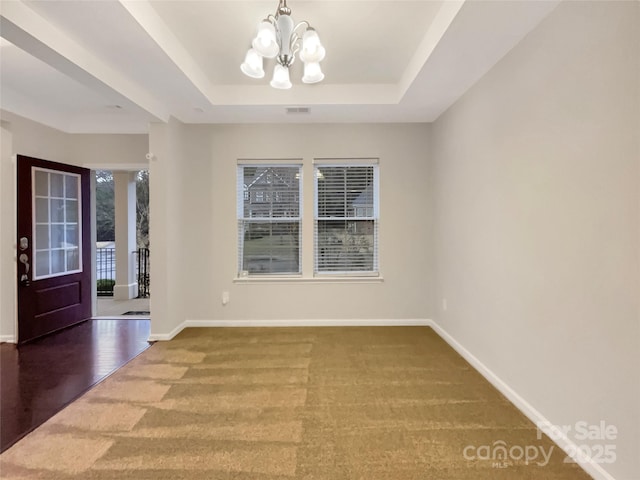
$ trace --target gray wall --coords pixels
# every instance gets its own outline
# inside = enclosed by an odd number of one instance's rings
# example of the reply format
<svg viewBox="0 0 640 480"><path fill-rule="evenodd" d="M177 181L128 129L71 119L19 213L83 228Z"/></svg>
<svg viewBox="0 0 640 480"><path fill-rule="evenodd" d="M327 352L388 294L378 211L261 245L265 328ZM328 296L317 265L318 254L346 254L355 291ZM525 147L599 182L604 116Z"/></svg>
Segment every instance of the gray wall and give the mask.
<svg viewBox="0 0 640 480"><path fill-rule="evenodd" d="M433 125L432 140L436 197L437 322L553 424L574 426L578 420L597 425L602 419L618 428L616 463L601 465L619 480L637 479L640 471L639 320L639 88L639 2L565 2L559 7Z"/></svg>
<svg viewBox="0 0 640 480"><path fill-rule="evenodd" d="M236 321L381 320L424 319L429 317L432 307L430 293L433 289L430 208L428 185L430 175L427 158L429 126L422 124L402 125L289 125L285 127L264 125L188 126L173 121L166 125L154 125L150 137L151 150L158 159L151 162L150 176L152 184L151 212L154 292L151 308L154 313L153 334L162 337L184 321ZM381 186L380 259L383 281L364 283L330 282L312 283L313 239L313 188L312 163L313 157L379 157ZM306 281L245 283L234 281L237 274L236 167L240 158L301 158L304 163L302 249ZM162 250L179 259L157 258L159 242ZM220 299L223 291L230 292L230 303L224 307ZM158 282L164 279L163 294L156 295ZM158 317L158 312L167 312L165 317Z"/></svg>

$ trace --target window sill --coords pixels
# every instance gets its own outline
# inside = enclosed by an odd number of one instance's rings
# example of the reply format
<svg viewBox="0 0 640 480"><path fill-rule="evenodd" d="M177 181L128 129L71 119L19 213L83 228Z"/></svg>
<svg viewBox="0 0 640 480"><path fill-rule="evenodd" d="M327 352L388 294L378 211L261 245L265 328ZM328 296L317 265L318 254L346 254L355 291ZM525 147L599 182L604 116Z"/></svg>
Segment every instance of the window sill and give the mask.
<svg viewBox="0 0 640 480"><path fill-rule="evenodd" d="M383 283L385 279L381 276L323 276L316 277L284 276L237 277L233 279L233 283L242 284L272 284L276 283L283 284L296 284L300 283L317 284L368 284Z"/></svg>

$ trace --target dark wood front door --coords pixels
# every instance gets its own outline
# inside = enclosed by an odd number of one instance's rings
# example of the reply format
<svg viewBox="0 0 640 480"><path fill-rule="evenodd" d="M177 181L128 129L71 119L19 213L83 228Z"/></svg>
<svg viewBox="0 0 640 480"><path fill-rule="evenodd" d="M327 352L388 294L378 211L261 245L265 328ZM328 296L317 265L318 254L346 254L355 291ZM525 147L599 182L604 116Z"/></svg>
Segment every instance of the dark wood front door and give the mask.
<svg viewBox="0 0 640 480"><path fill-rule="evenodd" d="M91 254L90 231L90 171L83 168L17 155L17 182L18 336L18 342L22 343L88 319L91 315Z"/></svg>

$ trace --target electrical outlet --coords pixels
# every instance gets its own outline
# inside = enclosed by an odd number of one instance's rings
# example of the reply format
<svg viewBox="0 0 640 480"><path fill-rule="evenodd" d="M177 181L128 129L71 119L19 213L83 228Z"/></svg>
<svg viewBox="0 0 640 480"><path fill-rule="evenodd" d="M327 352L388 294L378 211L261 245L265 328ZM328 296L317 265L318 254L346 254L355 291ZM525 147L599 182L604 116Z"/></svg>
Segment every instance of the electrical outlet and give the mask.
<svg viewBox="0 0 640 480"><path fill-rule="evenodd" d="M224 305L228 304L230 300L230 296L228 291L223 291L222 294L222 304Z"/></svg>
<svg viewBox="0 0 640 480"><path fill-rule="evenodd" d="M443 298L442 301L442 309L443 311L447 311L448 307L448 303L446 298Z"/></svg>

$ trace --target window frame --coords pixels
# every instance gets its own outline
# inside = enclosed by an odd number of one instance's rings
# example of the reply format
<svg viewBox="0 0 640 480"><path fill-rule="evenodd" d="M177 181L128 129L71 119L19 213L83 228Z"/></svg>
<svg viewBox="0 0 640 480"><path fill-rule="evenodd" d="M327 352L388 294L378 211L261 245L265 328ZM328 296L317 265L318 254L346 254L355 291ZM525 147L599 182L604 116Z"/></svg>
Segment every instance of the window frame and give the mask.
<svg viewBox="0 0 640 480"><path fill-rule="evenodd" d="M301 277L303 273L302 257L303 247L302 223L303 215L303 159L267 159L263 160L237 160L237 184L236 188L237 206L236 216L237 220L237 237L238 241L237 250L237 274L238 278L258 279L271 277L276 278L288 277L293 278ZM265 224L270 226L284 223L297 224L298 245L297 260L298 271L284 272L276 272L270 271L258 272L245 269L245 227L250 224ZM273 216L273 209L268 217L261 216L257 217L245 216L245 201L251 201L252 195L246 188L244 181L245 168L256 168L260 169L277 168L297 168L296 177L297 181L298 211L298 216ZM280 198L282 192L277 191L261 192L262 202L271 204L273 207L273 202L267 202L266 198ZM274 192L273 196L269 195Z"/></svg>
<svg viewBox="0 0 640 480"><path fill-rule="evenodd" d="M338 159L316 158L313 163L314 197L313 254L313 274L315 278L336 278L381 277L380 268L380 248L379 244L380 206L380 171L378 158ZM323 270L320 266L319 223L326 221L339 221L350 222L373 221L372 270ZM372 189L372 207L356 207L352 216L347 215L343 216L319 217L319 188L318 183L321 177L321 169L333 167L337 168L360 167L371 167L373 175ZM370 215L357 215L359 208L364 208L365 213L370 213Z"/></svg>

